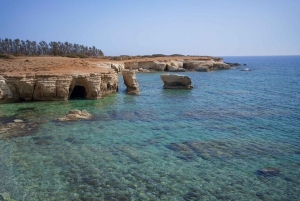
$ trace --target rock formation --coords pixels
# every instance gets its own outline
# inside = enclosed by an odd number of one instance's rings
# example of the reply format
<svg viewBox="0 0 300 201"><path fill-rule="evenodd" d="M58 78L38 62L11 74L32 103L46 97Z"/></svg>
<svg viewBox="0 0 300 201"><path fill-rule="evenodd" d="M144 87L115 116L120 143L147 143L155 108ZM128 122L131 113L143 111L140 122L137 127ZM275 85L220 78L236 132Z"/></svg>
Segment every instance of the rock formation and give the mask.
<svg viewBox="0 0 300 201"><path fill-rule="evenodd" d="M8 75L0 76L0 102L11 100L68 100L72 93L76 86L80 86L84 88L84 97L88 99L97 99L103 96L103 95L112 93L118 91L118 78L116 73L99 73L77 74L31 74L12 75Z"/></svg>
<svg viewBox="0 0 300 201"><path fill-rule="evenodd" d="M9 100L13 98L13 95L10 89L6 83L6 81L4 77L2 76L0 76L0 100Z"/></svg>
<svg viewBox="0 0 300 201"><path fill-rule="evenodd" d="M175 60L164 60L164 62L160 61L153 61L125 62L124 64L124 68L127 69L137 70L141 69L153 71L167 71L174 72L195 71L209 71L216 70L229 69L230 65L223 62L222 58L206 57L208 58L196 60L198 59L192 60L181 59ZM112 66L112 68L114 68L115 69L116 68ZM145 71L140 71L143 72Z"/></svg>
<svg viewBox="0 0 300 201"><path fill-rule="evenodd" d="M85 110L79 111L81 110L70 110L68 114L67 114L63 117L62 118L58 118L57 120L62 121L73 121L83 119L90 119L92 115Z"/></svg>
<svg viewBox="0 0 300 201"><path fill-rule="evenodd" d="M183 68L183 60L175 61L177 60L171 60L166 62L167 68L166 66L166 71L175 72L183 72L187 71Z"/></svg>
<svg viewBox="0 0 300 201"><path fill-rule="evenodd" d="M231 66L227 64L222 62L217 61L217 62L212 60L206 61L202 61L188 60L190 61L185 61L183 64L183 68L190 71L210 71L214 70L229 69L230 67Z"/></svg>
<svg viewBox="0 0 300 201"><path fill-rule="evenodd" d="M196 59L174 59L161 61L157 60L143 61L131 61L112 63L107 62L99 63L95 64L100 67L111 68L115 70L116 72L120 72L124 69L135 70L136 72L140 72L163 71L177 72L194 71L208 71L225 69L229 69L231 65L224 63L222 58L218 58L212 57L207 56L202 58Z"/></svg>
<svg viewBox="0 0 300 201"><path fill-rule="evenodd" d="M122 73L124 81L124 83L127 87L127 90L126 90L128 94L138 94L139 92L139 85L136 78L135 71L129 70L123 70Z"/></svg>
<svg viewBox="0 0 300 201"><path fill-rule="evenodd" d="M167 89L185 89L189 89L194 87L191 84L191 80L188 76L173 74L163 74L160 76L164 84L164 88Z"/></svg>
<svg viewBox="0 0 300 201"><path fill-rule="evenodd" d="M123 69L124 71L124 63L112 63L111 66L111 68L115 70L117 72L122 72Z"/></svg>

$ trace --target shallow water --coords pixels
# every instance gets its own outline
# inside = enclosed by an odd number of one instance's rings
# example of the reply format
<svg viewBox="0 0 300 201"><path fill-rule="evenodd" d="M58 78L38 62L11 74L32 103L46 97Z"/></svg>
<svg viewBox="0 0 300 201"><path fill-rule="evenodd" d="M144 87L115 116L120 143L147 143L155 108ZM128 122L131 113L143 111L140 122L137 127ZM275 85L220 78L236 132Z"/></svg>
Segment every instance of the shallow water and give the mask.
<svg viewBox="0 0 300 201"><path fill-rule="evenodd" d="M7 132L0 133L0 193L5 193L15 200L300 200L300 60L300 56L287 56L283 57L226 57L224 61L246 63L251 72L239 71L245 66L235 69L210 72L192 72L180 73L192 77L193 90L162 90L163 84L158 73L137 74L141 95L134 96L125 94L125 87L120 76L119 93L109 95L99 100L77 100L50 102L25 102L0 105L0 123L4 125L16 119L25 120L24 128L18 127ZM85 109L93 115L93 119L75 122L59 122L54 119L64 116L70 109ZM267 176L258 174L257 169L272 167L280 171L279 175Z"/></svg>

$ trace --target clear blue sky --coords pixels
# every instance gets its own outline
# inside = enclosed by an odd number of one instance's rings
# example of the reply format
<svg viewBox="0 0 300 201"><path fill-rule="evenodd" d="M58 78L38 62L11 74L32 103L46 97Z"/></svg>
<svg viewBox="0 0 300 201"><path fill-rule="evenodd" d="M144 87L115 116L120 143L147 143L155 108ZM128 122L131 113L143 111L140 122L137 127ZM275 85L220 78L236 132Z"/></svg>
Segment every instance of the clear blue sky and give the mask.
<svg viewBox="0 0 300 201"><path fill-rule="evenodd" d="M235 56L244 55L300 55L300 0L176 0L67 0L0 0L0 38L6 38L26 40L26 39L38 41L44 40L47 42L56 41L77 43L102 49L105 55L118 55L122 54L135 55L141 55L158 53L167 54L177 53L191 55Z"/></svg>

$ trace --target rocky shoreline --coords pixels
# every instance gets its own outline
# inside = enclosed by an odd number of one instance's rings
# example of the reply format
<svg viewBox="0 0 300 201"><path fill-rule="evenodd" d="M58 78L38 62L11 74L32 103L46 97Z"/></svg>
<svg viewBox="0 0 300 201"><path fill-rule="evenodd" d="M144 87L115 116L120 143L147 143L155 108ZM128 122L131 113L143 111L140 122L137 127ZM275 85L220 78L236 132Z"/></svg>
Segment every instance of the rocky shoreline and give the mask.
<svg viewBox="0 0 300 201"><path fill-rule="evenodd" d="M12 101L22 101L65 100L72 98L72 96L89 99L97 99L102 97L107 94L113 93L118 91L118 73L124 72L123 75L124 81L127 87L127 93L132 94L138 94L139 87L135 77L131 72L174 72L197 71L206 72L216 70L230 69L233 64L224 63L222 58L206 56L192 57L185 56L181 57L170 57L144 58L137 60L129 60L112 62L108 60L100 60L95 63L92 59L87 61L53 57L47 58L38 58L22 60L20 58L8 61L3 59L0 64L4 64L0 69L2 73L0 75L0 103ZM44 66L43 68L39 68L39 65ZM30 70L34 67L34 71Z"/></svg>
<svg viewBox="0 0 300 201"><path fill-rule="evenodd" d="M111 62L107 62L95 63L96 66L106 68L111 68L117 72L121 72L126 69L133 70L136 72L153 72L157 71L178 72L195 71L206 72L216 70L230 69L233 65L225 63L222 58L208 57L204 59L177 59L161 60L163 59L156 60L146 61L148 60L140 61L135 61L115 62L117 63Z"/></svg>
<svg viewBox="0 0 300 201"><path fill-rule="evenodd" d="M12 75L8 75L0 76L0 102L24 100L29 101L54 100L67 100L71 97L72 93L78 90L81 90L83 98L92 99L96 99L100 98L104 95L116 92L118 91L118 77L116 73L112 72L113 73L91 73L69 74L51 74L53 73L45 74L30 74Z"/></svg>

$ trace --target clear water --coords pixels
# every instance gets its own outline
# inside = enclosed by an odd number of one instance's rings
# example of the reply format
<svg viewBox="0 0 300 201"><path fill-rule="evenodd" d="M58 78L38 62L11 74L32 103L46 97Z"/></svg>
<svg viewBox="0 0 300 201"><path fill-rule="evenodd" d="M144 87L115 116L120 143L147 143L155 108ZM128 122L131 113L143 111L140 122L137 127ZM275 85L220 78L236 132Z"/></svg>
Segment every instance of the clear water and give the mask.
<svg viewBox="0 0 300 201"><path fill-rule="evenodd" d="M237 69L209 72L192 72L180 73L192 77L193 90L164 90L159 73L137 74L141 94L136 96L125 94L125 87L120 76L120 92L98 100L76 100L52 102L28 102L5 104L0 104L0 121L2 125L17 119L23 119L26 123L25 128L17 128L5 133L0 134L0 193L5 193L15 200L300 200L300 56L287 56L283 57L226 57L224 61L244 63L253 71L248 72ZM54 119L64 116L70 109L85 109L94 115L92 120L74 122L59 122ZM257 170L269 167L276 168L281 172L274 176L265 176L257 174Z"/></svg>

